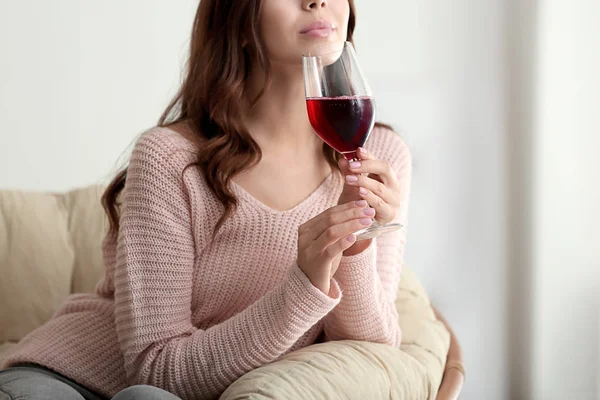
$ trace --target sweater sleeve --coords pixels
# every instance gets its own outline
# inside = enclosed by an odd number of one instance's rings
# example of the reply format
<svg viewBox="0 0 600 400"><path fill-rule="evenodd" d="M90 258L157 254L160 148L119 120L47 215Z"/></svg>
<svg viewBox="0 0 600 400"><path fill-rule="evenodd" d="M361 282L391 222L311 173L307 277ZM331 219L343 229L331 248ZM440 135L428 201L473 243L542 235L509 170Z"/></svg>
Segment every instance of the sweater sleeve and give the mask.
<svg viewBox="0 0 600 400"><path fill-rule="evenodd" d="M397 137L391 143L387 143L385 149L393 149L379 158L389 160L401 185L401 209L395 221L403 224L402 228L394 232L385 234L373 239L369 247L359 254L342 258L340 265L334 276L343 292L343 297L339 305L324 318L325 340L340 340L349 339L383 343L398 347L401 343L401 332L398 322L398 315L395 302L400 276L406 237L406 231L412 168L411 156L408 147Z"/></svg>
<svg viewBox="0 0 600 400"><path fill-rule="evenodd" d="M228 320L204 330L196 328L191 320L193 271L197 254L194 240L188 195L182 174L186 163L166 137L150 133L138 140L131 156L123 198L118 241L115 277L115 317L118 339L124 359L125 370L130 384L148 384L162 388L184 399L215 398L233 382L248 371L275 360L292 347L299 338L338 304L342 294L336 282L332 278L330 294L326 295L314 287L297 265L290 266L282 283L244 310Z"/></svg>

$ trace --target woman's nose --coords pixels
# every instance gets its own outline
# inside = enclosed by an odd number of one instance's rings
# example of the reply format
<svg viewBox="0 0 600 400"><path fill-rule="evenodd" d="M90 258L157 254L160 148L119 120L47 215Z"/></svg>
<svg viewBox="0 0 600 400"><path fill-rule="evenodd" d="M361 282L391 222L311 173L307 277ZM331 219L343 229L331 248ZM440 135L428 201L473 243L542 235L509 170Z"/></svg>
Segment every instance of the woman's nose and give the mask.
<svg viewBox="0 0 600 400"><path fill-rule="evenodd" d="M316 0L318 1L312 0L304 0L303 3L303 8L306 10L312 10L321 8L325 8L327 5L327 1L323 0Z"/></svg>

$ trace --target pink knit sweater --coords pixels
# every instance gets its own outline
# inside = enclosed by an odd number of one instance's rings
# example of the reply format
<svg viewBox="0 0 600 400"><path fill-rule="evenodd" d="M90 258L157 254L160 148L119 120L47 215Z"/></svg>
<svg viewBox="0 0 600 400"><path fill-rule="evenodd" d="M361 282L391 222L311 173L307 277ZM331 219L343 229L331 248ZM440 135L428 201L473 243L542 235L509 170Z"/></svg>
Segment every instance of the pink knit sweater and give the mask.
<svg viewBox="0 0 600 400"><path fill-rule="evenodd" d="M375 239L366 250L356 256L344 257L332 281L329 297L314 287L296 264L298 226L337 203L343 184L341 176L334 172L306 199L289 211L276 211L261 203L235 183L233 189L240 200L240 207L224 225L212 248L207 245L222 208L198 170L184 167L194 160L194 147L180 135L168 128L152 128L138 140L132 155L123 197L121 226L118 238L107 236L103 244L106 271L94 294L73 294L47 324L27 335L2 367L19 362L34 362L55 370L108 397L131 384L148 384L160 387L185 399L216 398L233 382L247 372L278 359L284 354L314 343L324 330L326 340L356 339L400 346L401 336L394 304L405 240L405 229ZM398 135L384 128L376 128L366 146L377 158L389 160L403 185L404 203L398 220L406 225L411 169L410 152Z"/></svg>

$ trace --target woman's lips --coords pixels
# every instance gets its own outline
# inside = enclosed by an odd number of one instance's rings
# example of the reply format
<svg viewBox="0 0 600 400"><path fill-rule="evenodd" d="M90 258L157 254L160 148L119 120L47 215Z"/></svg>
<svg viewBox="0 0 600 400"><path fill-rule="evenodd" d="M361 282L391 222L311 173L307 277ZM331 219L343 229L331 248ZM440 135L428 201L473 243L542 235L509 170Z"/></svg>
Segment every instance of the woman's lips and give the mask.
<svg viewBox="0 0 600 400"><path fill-rule="evenodd" d="M299 34L315 37L327 37L331 35L335 30L335 26L327 21L316 21L302 28Z"/></svg>

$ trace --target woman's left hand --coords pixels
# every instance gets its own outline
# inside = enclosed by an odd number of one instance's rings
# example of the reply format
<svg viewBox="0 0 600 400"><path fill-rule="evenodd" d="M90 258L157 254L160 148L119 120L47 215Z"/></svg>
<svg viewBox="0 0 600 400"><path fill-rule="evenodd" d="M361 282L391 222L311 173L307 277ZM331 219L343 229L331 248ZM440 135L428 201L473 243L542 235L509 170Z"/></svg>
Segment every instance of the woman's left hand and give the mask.
<svg viewBox="0 0 600 400"><path fill-rule="evenodd" d="M379 224L384 224L395 220L400 211L401 188L396 175L388 161L376 159L373 155L362 148L359 148L358 156L361 161L349 163L345 158L340 159L339 164L341 170L345 177L344 188L337 204L343 204L353 200L364 199L375 211L374 220ZM371 240L363 240L357 242L350 248L345 251L343 255L353 255L365 249L370 244Z"/></svg>

